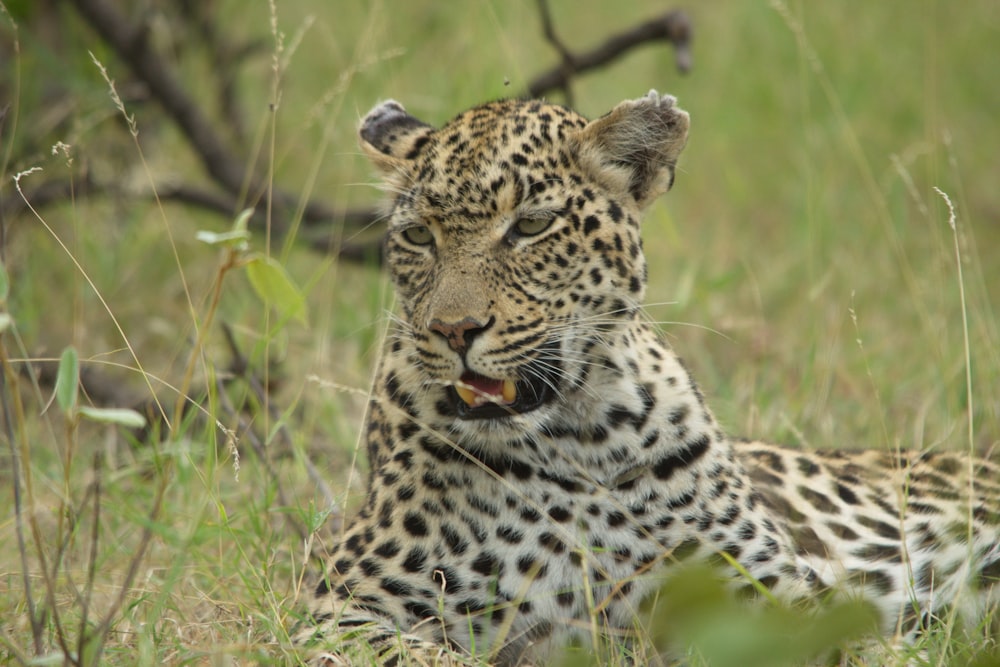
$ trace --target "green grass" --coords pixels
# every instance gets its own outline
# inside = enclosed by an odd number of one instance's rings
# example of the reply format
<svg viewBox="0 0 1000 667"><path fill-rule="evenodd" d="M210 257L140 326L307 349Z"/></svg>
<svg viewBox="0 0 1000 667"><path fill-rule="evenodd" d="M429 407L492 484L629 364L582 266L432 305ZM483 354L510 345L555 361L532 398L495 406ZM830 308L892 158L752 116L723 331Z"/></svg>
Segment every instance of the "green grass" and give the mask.
<svg viewBox="0 0 1000 667"><path fill-rule="evenodd" d="M720 419L733 433L816 447L996 447L1000 440L1000 236L999 87L995 85L996 3L925 0L915 3L704 2L693 5L695 69L685 78L675 73L667 47L645 47L574 85L577 109L591 117L652 88L675 93L692 116L692 133L674 190L647 215L644 244L651 263L649 310L690 365ZM306 295L309 324L279 324L239 269L227 272L216 306L209 290L225 258L194 236L199 229L225 230L228 222L188 207L113 197L75 200L5 220L3 259L12 284L6 307L15 324L2 338L10 372L20 372L22 359L54 359L73 344L84 368L96 368L136 403L151 396L140 364L174 426L158 446L135 440L121 428L67 420L47 389L7 374L7 402L24 401L6 425L0 468L0 663L32 659L35 653L22 573L25 566L41 622L41 655L58 664L59 632L73 641L109 619L101 664L294 664L287 634L308 584L307 546L291 526L321 527L313 549L333 539L322 519L328 504L303 465L310 459L326 477L340 509L355 507L364 489L364 456L355 451L370 373L392 293L377 270L333 262L299 246L271 248ZM351 206L375 202L379 195L353 137L358 117L378 100L393 96L426 121L442 122L469 104L514 93L557 56L541 37L533 1L463 3L277 3L282 69L278 110L271 113L273 37L266 3L215 2L227 39L259 41L263 48L242 70L240 102L260 169L273 164L273 182L286 190ZM138 144L127 134L88 49L120 85L128 81L127 68L65 9L9 2L19 26L0 21L0 98L12 103L0 135L0 196L17 199L13 175L38 166L20 180L24 188L47 179L80 184L89 171L138 191L175 179L200 179L200 166L156 108L132 89L124 103L138 124ZM580 49L665 8L650 0L627 4L553 2L553 14L563 40ZM211 110L215 92L201 51L173 32L168 11L152 35L172 57L186 85ZM268 413L246 381L226 379L225 394L244 419L229 411L213 377L225 377L232 358L219 323L232 326L239 349L270 388ZM17 547L10 438L23 445L33 505L24 563ZM957 635L927 647L934 665L989 661ZM173 414L179 391L205 403L206 413ZM44 575L38 553L51 563L65 541L57 573ZM935 185L956 204L957 234L948 225L948 208ZM264 443L266 462L254 454L247 427ZM129 579L137 547L148 537L148 548ZM71 145L69 158L48 150L58 140ZM218 425L238 434L236 450ZM162 510L149 518L162 484ZM101 499L93 551L95 497Z"/></svg>

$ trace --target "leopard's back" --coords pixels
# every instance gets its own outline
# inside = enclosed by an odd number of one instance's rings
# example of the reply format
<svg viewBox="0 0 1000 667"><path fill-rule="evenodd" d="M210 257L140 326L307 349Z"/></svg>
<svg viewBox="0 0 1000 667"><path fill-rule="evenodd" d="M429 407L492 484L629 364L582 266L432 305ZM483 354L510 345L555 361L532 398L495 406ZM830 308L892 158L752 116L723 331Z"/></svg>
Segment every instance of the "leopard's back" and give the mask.
<svg viewBox="0 0 1000 667"><path fill-rule="evenodd" d="M761 442L737 442L737 452L765 503L785 522L799 554L828 581L850 593L860 594L877 604L890 628L908 636L957 604L966 618L976 619L999 601L996 583L1000 578L1000 455L980 456L956 451L925 452L870 450L804 451Z"/></svg>

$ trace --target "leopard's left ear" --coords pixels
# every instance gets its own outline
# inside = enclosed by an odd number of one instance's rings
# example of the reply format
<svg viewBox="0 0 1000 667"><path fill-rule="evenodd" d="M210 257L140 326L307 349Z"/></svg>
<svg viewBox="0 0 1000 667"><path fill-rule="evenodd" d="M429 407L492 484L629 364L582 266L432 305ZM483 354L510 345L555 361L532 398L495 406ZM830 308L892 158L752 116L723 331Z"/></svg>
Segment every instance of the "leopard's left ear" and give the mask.
<svg viewBox="0 0 1000 667"><path fill-rule="evenodd" d="M643 98L622 102L606 115L587 124L575 137L577 155L581 165L590 171L592 175L613 189L620 189L631 195L641 208L648 206L655 198L669 190L673 182L676 162L686 143L689 125L689 115L676 106L676 99L669 95L660 95L653 89Z"/></svg>
<svg viewBox="0 0 1000 667"><path fill-rule="evenodd" d="M359 128L359 135L361 147L372 162L384 175L391 175L399 171L408 162L416 157L435 129L431 126L408 114L403 106L394 100L388 100L375 106L363 119Z"/></svg>

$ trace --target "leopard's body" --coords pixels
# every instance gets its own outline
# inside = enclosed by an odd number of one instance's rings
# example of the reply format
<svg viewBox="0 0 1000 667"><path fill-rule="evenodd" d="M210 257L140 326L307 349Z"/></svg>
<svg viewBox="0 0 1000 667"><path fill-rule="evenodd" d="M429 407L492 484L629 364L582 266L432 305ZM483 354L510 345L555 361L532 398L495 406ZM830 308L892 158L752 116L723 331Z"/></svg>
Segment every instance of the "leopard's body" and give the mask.
<svg viewBox="0 0 1000 667"><path fill-rule="evenodd" d="M1000 570L1000 464L956 453L808 452L727 438L683 364L639 310L647 276L638 228L640 212L672 184L676 160L687 138L688 117L670 97L649 93L592 122L561 106L510 100L477 107L437 130L408 115L395 101L377 106L361 124L362 145L385 177L392 199L385 257L403 307L377 373L366 423L371 471L367 500L333 552L309 608L315 622L301 633L331 663L345 662L352 642L368 643L387 660L399 650L431 651L436 645L478 654L501 666L542 659L553 646L597 623L608 636L629 636L642 601L662 580L657 576L680 558L715 559L726 553L781 599L821 598L832 588L866 596L880 608L885 630L912 633L958 601L973 615L996 603Z"/></svg>

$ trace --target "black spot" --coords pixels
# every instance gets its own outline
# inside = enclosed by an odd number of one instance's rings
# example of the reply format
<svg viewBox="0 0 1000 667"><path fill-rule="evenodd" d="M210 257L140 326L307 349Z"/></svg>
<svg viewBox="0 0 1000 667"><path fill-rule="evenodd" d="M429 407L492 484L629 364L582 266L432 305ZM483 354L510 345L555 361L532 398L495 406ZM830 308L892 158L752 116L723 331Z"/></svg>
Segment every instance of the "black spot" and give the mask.
<svg viewBox="0 0 1000 667"><path fill-rule="evenodd" d="M544 471L539 471L539 478L546 482L551 482L556 484L568 493L580 493L582 490L581 484L576 480L569 478L562 477L550 474Z"/></svg>
<svg viewBox="0 0 1000 667"><path fill-rule="evenodd" d="M906 506L907 511L917 514L941 514L942 510L938 507L927 503L909 501Z"/></svg>
<svg viewBox="0 0 1000 667"><path fill-rule="evenodd" d="M520 515L521 519L529 523L536 523L542 518L538 511L531 507L526 507L521 510Z"/></svg>
<svg viewBox="0 0 1000 667"><path fill-rule="evenodd" d="M852 570L850 573L850 580L856 582L860 582L864 585L874 587L877 592L882 595L887 595L891 593L895 590L895 585L891 576L884 571L867 569L865 570Z"/></svg>
<svg viewBox="0 0 1000 667"><path fill-rule="evenodd" d="M734 560L738 560L742 552L742 548L739 544L735 543L728 543L723 547L722 551L726 554L733 558Z"/></svg>
<svg viewBox="0 0 1000 667"><path fill-rule="evenodd" d="M738 538L743 541L750 541L756 536L757 530L756 525L748 521L740 525L737 534Z"/></svg>
<svg viewBox="0 0 1000 667"><path fill-rule="evenodd" d="M381 588L392 595L400 597L407 596L412 594L412 587L404 581L390 577L386 577L381 580L380 584Z"/></svg>
<svg viewBox="0 0 1000 667"><path fill-rule="evenodd" d="M838 496L847 504L856 505L860 503L860 501L856 494L849 488L843 484L837 482L836 487Z"/></svg>
<svg viewBox="0 0 1000 667"><path fill-rule="evenodd" d="M801 526L790 526L790 531L795 544L797 553L801 555L810 554L818 555L825 558L829 558L831 553L828 547L819 537L813 528L807 525Z"/></svg>
<svg viewBox="0 0 1000 667"><path fill-rule="evenodd" d="M584 222L584 234L588 235L596 231L600 228L600 220L595 216L591 214L585 217Z"/></svg>
<svg viewBox="0 0 1000 667"><path fill-rule="evenodd" d="M465 498L471 507L483 513L492 518L496 518L499 514L499 509L488 499L475 494L470 494Z"/></svg>
<svg viewBox="0 0 1000 667"><path fill-rule="evenodd" d="M840 508L824 494L804 486L800 485L797 489L800 496L820 511L829 514L840 514Z"/></svg>
<svg viewBox="0 0 1000 667"><path fill-rule="evenodd" d="M439 564L429 569L435 588L454 594L462 590L465 586L462 580L454 569L443 565Z"/></svg>
<svg viewBox="0 0 1000 667"><path fill-rule="evenodd" d="M456 529L448 524L442 524L441 528L441 532L445 542L448 546L452 554L457 555L464 554L470 544L466 541Z"/></svg>
<svg viewBox="0 0 1000 667"><path fill-rule="evenodd" d="M497 528L496 535L503 541L513 544L519 544L523 539L524 533L511 526L501 526Z"/></svg>
<svg viewBox="0 0 1000 667"><path fill-rule="evenodd" d="M624 422L632 417L632 413L625 407L620 405L613 405L606 414L605 418L611 428L616 428Z"/></svg>
<svg viewBox="0 0 1000 667"><path fill-rule="evenodd" d="M480 553L471 565L471 569L476 572L485 576L499 575L502 571L502 565L494 554L485 551Z"/></svg>
<svg viewBox="0 0 1000 667"><path fill-rule="evenodd" d="M818 465L813 461L805 457L796 457L796 462L799 470L805 477L811 477L819 473L820 469Z"/></svg>
<svg viewBox="0 0 1000 667"><path fill-rule="evenodd" d="M572 518L572 514L566 509L560 506L554 506L548 510L549 517L558 522L564 522Z"/></svg>
<svg viewBox="0 0 1000 667"><path fill-rule="evenodd" d="M554 553L559 554L565 550L566 546L557 536L550 532L544 532L538 537L539 544Z"/></svg>
<svg viewBox="0 0 1000 667"><path fill-rule="evenodd" d="M859 539L859 535L854 530L847 526L838 522L829 521L831 522L827 522L827 526L837 538L848 541L853 541Z"/></svg>
<svg viewBox="0 0 1000 667"><path fill-rule="evenodd" d="M427 554L423 548L419 547L415 547L410 550L402 564L403 568L410 572L418 572L422 570L426 564Z"/></svg>
<svg viewBox="0 0 1000 667"><path fill-rule="evenodd" d="M677 496L672 497L665 499L665 503L668 509L675 510L687 506L693 501L696 495L696 489L690 489Z"/></svg>
<svg viewBox="0 0 1000 667"><path fill-rule="evenodd" d="M608 213L612 220L616 223L621 222L623 215L622 210L619 205L615 201L610 201L608 208Z"/></svg>
<svg viewBox="0 0 1000 667"><path fill-rule="evenodd" d="M403 441L407 440L420 430L420 426L411 421L407 420L400 423L397 427L397 431L399 440Z"/></svg>
<svg viewBox="0 0 1000 667"><path fill-rule="evenodd" d="M931 561L927 561L915 572L915 585L918 590L928 591L935 587L935 585L939 585L943 582L938 581L938 577Z"/></svg>
<svg viewBox="0 0 1000 667"><path fill-rule="evenodd" d="M352 564L351 560L345 558L341 558L334 561L333 567L335 572L342 575L347 573L350 569Z"/></svg>
<svg viewBox="0 0 1000 667"><path fill-rule="evenodd" d="M668 415L668 420L671 424L676 426L684 422L689 415L690 409L688 405L684 404L672 409Z"/></svg>
<svg viewBox="0 0 1000 667"><path fill-rule="evenodd" d="M652 469L657 479L668 480L676 470L690 465L706 453L710 443L709 436L703 434L694 441L685 443L683 447L669 454L656 463Z"/></svg>
<svg viewBox="0 0 1000 667"><path fill-rule="evenodd" d="M437 613L434 608L423 602L414 600L409 600L403 605L407 612L421 619L432 619L437 617Z"/></svg>
<svg viewBox="0 0 1000 667"><path fill-rule="evenodd" d="M413 512L408 512L404 518L403 525L409 534L415 537L422 537L428 535L428 528L425 520L419 515Z"/></svg>
<svg viewBox="0 0 1000 667"><path fill-rule="evenodd" d="M879 536L887 539L900 540L900 533L897 527L882 521L877 520L864 516L860 516L856 518L857 523L872 530Z"/></svg>
<svg viewBox="0 0 1000 667"><path fill-rule="evenodd" d="M359 567L364 574L369 577L375 577L381 574L383 566L381 562L370 558L364 558L359 563Z"/></svg>
<svg viewBox="0 0 1000 667"><path fill-rule="evenodd" d="M902 558L900 552L899 544L869 544L860 547L851 552L853 556L869 561L878 561L901 562Z"/></svg>
<svg viewBox="0 0 1000 667"><path fill-rule="evenodd" d="M398 542L394 539L390 539L384 542L374 549L374 553L380 557L388 559L392 558L400 552L401 548Z"/></svg>

